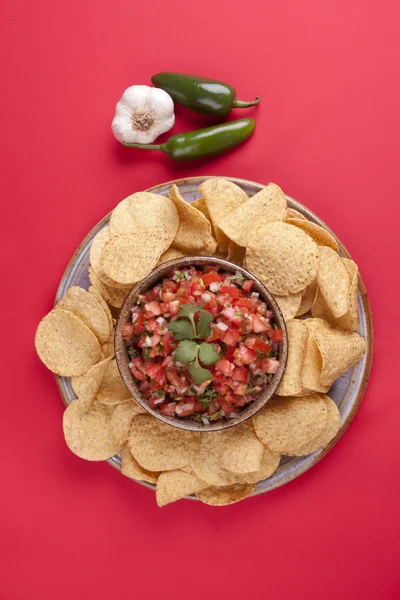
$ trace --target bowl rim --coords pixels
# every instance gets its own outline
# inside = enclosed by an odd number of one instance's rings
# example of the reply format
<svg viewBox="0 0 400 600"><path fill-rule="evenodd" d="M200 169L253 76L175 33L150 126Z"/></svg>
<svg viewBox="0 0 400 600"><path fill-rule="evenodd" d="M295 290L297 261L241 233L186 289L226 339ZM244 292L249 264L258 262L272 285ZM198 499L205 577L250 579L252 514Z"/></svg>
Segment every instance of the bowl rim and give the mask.
<svg viewBox="0 0 400 600"><path fill-rule="evenodd" d="M155 268L152 272L133 287L126 298L120 310L115 329L114 340L114 346L116 361L120 374L127 388L139 405L148 413L164 423L180 429L206 433L224 430L243 423L260 411L275 393L281 381L285 371L288 353L288 339L285 320L281 310L273 295L261 281L246 269L224 259L208 256L185 256L166 262ZM248 279L254 281L255 289L271 308L279 328L285 332L279 350L279 358L280 364L271 381L257 400L243 410L237 417L218 421L205 425L189 419L180 419L166 416L151 408L143 397L128 367L130 361L122 335L122 327L128 321L129 313L139 294L144 293L167 275L172 269L185 268L192 266L207 266L214 265L232 272L239 271Z"/></svg>

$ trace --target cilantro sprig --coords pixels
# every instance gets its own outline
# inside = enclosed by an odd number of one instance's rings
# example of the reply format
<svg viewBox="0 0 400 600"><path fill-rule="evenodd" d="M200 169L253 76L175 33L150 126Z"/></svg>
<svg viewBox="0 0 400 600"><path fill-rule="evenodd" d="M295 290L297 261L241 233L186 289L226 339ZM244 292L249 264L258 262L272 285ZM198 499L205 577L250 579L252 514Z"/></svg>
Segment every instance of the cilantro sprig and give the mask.
<svg viewBox="0 0 400 600"><path fill-rule="evenodd" d="M185 304L181 305L176 320L169 324L168 329L179 343L174 355L174 361L184 363L191 376L196 384L212 379L212 372L200 365L199 360L206 365L211 365L216 363L220 357L213 344L205 342L197 343L194 339L205 339L211 335L211 328L210 324L213 319L213 315L208 311L204 309L202 305ZM195 313L199 313L199 317L197 321L195 319Z"/></svg>

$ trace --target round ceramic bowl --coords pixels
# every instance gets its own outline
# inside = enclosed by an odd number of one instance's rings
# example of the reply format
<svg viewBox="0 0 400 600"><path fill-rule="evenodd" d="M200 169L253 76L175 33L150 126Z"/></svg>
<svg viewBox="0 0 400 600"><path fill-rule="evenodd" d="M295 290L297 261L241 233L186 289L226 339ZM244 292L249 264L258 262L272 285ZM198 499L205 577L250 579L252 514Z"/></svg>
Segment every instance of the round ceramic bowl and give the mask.
<svg viewBox="0 0 400 600"><path fill-rule="evenodd" d="M115 354L117 363L122 379L132 395L141 406L155 417L165 423L182 429L206 432L226 429L242 423L257 413L268 401L273 395L278 387L284 373L287 359L288 344L285 323L281 310L269 290L253 275L245 269L225 260L213 257L201 256L199 257L184 257L167 262L158 267L132 289L122 306L116 326L115 335ZM259 398L243 409L237 417L230 419L225 419L208 424L201 424L189 418L176 418L163 415L157 410L152 409L141 393L128 366L130 361L122 334L122 327L131 320L131 308L135 306L138 296L145 293L156 284L167 276L171 270L182 270L191 266L217 266L226 271L234 273L239 271L248 279L254 281L254 289L267 304L272 311L278 327L284 331L284 338L279 350L279 368Z"/></svg>

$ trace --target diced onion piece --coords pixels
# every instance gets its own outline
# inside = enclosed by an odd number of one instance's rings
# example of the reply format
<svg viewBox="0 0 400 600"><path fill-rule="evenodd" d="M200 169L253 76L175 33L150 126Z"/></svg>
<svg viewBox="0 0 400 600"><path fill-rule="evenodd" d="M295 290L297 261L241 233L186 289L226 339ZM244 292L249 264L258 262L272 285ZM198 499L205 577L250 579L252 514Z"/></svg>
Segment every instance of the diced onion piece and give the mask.
<svg viewBox="0 0 400 600"><path fill-rule="evenodd" d="M221 321L216 323L216 327L217 327L222 331L226 331L228 329L228 325Z"/></svg>

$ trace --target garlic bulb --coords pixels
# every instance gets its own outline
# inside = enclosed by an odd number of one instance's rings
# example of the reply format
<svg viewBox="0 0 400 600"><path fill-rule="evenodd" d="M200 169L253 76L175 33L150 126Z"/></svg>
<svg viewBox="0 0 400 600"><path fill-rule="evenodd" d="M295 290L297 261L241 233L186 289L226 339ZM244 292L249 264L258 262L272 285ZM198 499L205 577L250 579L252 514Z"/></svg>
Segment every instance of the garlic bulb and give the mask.
<svg viewBox="0 0 400 600"><path fill-rule="evenodd" d="M120 142L137 143L142 143L146 144L151 143L161 134L171 129L175 121L173 100L164 90L143 85L134 85L125 90L120 100L117 104L114 118L112 122L112 128L114 135Z"/></svg>

